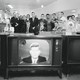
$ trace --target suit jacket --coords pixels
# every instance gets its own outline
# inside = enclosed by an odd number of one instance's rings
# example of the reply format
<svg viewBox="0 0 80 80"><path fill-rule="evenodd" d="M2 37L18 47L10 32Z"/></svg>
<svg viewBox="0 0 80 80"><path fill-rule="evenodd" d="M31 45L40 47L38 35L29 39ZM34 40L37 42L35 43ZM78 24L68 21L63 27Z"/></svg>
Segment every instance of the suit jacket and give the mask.
<svg viewBox="0 0 80 80"><path fill-rule="evenodd" d="M39 23L38 18L35 17L34 20L34 22L32 18L30 18L30 26L29 31L30 33L34 33L38 31L39 30L38 27L38 21ZM34 28L33 29L33 27L34 27Z"/></svg>
<svg viewBox="0 0 80 80"><path fill-rule="evenodd" d="M26 33L27 29L26 21L22 19L19 19L19 32L22 33Z"/></svg>
<svg viewBox="0 0 80 80"><path fill-rule="evenodd" d="M12 17L10 21L12 27L14 27L14 33L19 33L19 19L14 17ZM17 27L16 25L17 23Z"/></svg>
<svg viewBox="0 0 80 80"><path fill-rule="evenodd" d="M23 60L21 61L28 63L32 63L32 60L30 55L29 57L21 59ZM41 56L39 56L38 59L37 63L44 62L46 61L46 58Z"/></svg>
<svg viewBox="0 0 80 80"><path fill-rule="evenodd" d="M43 22L44 24L44 29L41 31L47 31L47 21L44 19L40 19L39 22L39 31L40 29L40 23Z"/></svg>
<svg viewBox="0 0 80 80"><path fill-rule="evenodd" d="M54 22L50 21L49 23L47 19L47 31L52 31L52 30L55 26Z"/></svg>

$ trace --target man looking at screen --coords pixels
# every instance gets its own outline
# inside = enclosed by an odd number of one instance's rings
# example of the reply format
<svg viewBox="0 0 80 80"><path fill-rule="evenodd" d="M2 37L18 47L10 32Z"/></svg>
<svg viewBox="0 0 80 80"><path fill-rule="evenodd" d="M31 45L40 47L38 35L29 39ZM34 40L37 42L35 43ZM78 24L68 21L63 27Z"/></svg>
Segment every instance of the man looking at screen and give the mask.
<svg viewBox="0 0 80 80"><path fill-rule="evenodd" d="M32 55L26 58L23 58L23 62L29 63L36 64L40 62L45 62L46 60L46 58L41 56L40 55L41 52L39 48L39 43L35 43L37 42L33 43L30 45L30 55Z"/></svg>

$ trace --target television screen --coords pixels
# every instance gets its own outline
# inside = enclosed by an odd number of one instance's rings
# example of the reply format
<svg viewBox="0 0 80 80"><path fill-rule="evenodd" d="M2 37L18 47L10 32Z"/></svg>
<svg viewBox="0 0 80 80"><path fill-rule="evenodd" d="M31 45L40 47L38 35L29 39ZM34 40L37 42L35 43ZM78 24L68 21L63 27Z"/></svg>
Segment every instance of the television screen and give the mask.
<svg viewBox="0 0 80 80"><path fill-rule="evenodd" d="M21 39L23 40L19 40L19 55L20 61L18 65L51 65L52 63L52 56L51 58L52 54L52 40L48 40L44 39L46 40L42 39Z"/></svg>
<svg viewBox="0 0 80 80"><path fill-rule="evenodd" d="M33 65L40 66L40 65L43 66L52 65L52 51L53 43L53 39L30 39L20 38L20 40L19 38L17 42L17 39L14 39L10 40L9 42L10 46L9 47L9 64L11 65L15 65L24 66L22 65L27 66L31 65L35 66ZM11 41L11 44L10 42Z"/></svg>
<svg viewBox="0 0 80 80"><path fill-rule="evenodd" d="M68 62L75 63L75 62L78 63L79 62L80 64L80 38L70 38L69 41L68 45L69 43L68 48Z"/></svg>

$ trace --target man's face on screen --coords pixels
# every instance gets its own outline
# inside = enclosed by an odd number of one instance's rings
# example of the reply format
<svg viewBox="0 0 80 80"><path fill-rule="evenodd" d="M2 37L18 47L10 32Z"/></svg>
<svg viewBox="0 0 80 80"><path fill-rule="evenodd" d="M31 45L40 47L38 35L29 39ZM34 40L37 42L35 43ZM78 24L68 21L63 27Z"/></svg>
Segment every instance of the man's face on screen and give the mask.
<svg viewBox="0 0 80 80"><path fill-rule="evenodd" d="M39 58L37 57L41 54L40 53L39 47L32 47L30 51L31 57L34 58Z"/></svg>

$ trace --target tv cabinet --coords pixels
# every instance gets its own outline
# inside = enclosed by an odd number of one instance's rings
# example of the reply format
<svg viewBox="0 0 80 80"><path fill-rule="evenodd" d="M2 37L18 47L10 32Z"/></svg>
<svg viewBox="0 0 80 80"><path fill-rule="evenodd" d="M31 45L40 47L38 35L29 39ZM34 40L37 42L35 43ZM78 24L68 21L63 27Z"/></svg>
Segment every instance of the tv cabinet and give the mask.
<svg viewBox="0 0 80 80"><path fill-rule="evenodd" d="M73 71L77 73L80 73L80 35L66 35L68 36L64 36L63 39L63 69L66 74L66 76L69 76L72 72L73 74Z"/></svg>
<svg viewBox="0 0 80 80"><path fill-rule="evenodd" d="M35 71L33 72L40 70L44 71L44 70L48 71L52 70L50 71L57 71L59 75L60 78L62 78L62 40L63 42L62 36L58 35L31 35L27 34L29 35L25 34L11 34L7 36L7 43L6 43L7 45L7 49L5 61L7 62L5 64L6 68L5 66L5 71L6 75L5 73L5 79L8 79L9 77L9 71ZM14 58L15 58L15 62L17 62L15 64L19 63L18 62L17 58L19 57L17 57L19 52L18 51L19 41L18 43L19 39L41 39L39 40L44 39L46 40L47 39L51 40L50 39L54 42L52 45L52 64L50 65L40 65L34 66L36 65L33 66L29 65L25 66L27 65L13 65L13 63L11 63L11 59ZM11 54L12 54L14 53L14 54L12 57Z"/></svg>
<svg viewBox="0 0 80 80"><path fill-rule="evenodd" d="M2 73L5 71L6 67L6 62L5 61L7 57L6 58L7 48L7 43L6 45L7 41L7 36L10 34L6 33L0 33L0 74L2 75L3 74L4 75L6 73Z"/></svg>

